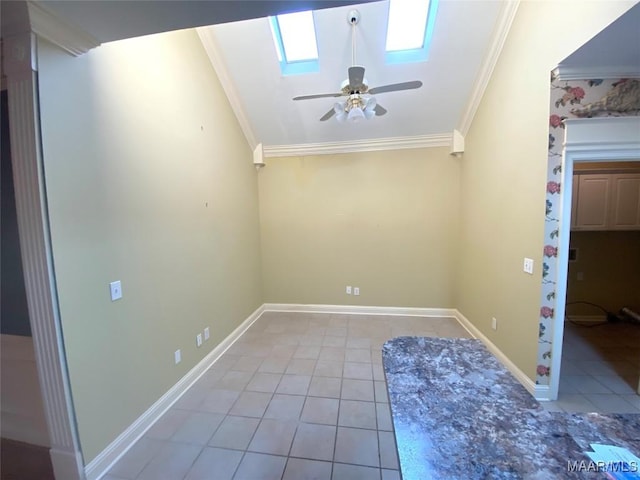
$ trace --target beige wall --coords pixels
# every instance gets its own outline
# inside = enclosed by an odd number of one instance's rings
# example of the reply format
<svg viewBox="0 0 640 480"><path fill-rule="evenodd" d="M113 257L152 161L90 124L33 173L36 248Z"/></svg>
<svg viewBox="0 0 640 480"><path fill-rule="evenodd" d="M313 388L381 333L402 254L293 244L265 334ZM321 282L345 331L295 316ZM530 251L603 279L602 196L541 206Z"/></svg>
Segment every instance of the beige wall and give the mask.
<svg viewBox="0 0 640 480"><path fill-rule="evenodd" d="M547 158L550 72L558 63L632 6L634 2L550 2L522 1L500 57L467 137L461 176L462 205L461 226L461 243L456 302L458 309L510 358L522 370L534 380L535 375L541 288L541 269L543 245L544 211ZM523 257L534 258L535 270L533 276L522 272ZM497 332L490 328L492 315L499 319Z"/></svg>
<svg viewBox="0 0 640 480"><path fill-rule="evenodd" d="M446 147L378 152L267 159L267 166L259 173L259 186L264 298L266 303L347 304L416 307L453 307L453 292L458 233L459 189L459 160L449 155ZM345 295L345 285L359 286L361 296Z"/></svg>
<svg viewBox="0 0 640 480"><path fill-rule="evenodd" d="M570 247L578 249L576 262L569 262L567 293L567 302L586 301L597 304L611 312L616 313L623 307L632 307L636 311L640 311L640 231L618 232L576 232L571 233ZM603 312L596 308L578 304L567 306L567 314L572 315L603 315ZM582 273L582 280L578 280L578 273Z"/></svg>
<svg viewBox="0 0 640 480"><path fill-rule="evenodd" d="M89 462L262 303L256 174L251 153L195 31L181 31L104 45L76 59L41 41L38 52L44 162L55 267L67 360L83 455ZM124 299L111 303L109 296L109 281L122 280ZM202 348L196 348L195 335L210 325L212 337ZM183 362L174 366L174 350L182 349Z"/></svg>

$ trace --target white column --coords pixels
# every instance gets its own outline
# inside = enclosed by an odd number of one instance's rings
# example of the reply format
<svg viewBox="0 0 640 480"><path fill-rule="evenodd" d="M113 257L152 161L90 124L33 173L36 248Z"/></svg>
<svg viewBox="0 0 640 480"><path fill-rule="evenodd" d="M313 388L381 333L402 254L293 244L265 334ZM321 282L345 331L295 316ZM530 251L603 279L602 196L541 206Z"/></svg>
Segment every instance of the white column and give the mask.
<svg viewBox="0 0 640 480"><path fill-rule="evenodd" d="M44 181L39 122L36 57L35 53L36 39L32 32L3 38L4 56L4 70L7 80L12 161L20 242L28 307L41 389L51 445L50 454L56 480L81 480L85 478L82 458L76 429L75 418L69 384L57 299L56 285L53 267Z"/></svg>

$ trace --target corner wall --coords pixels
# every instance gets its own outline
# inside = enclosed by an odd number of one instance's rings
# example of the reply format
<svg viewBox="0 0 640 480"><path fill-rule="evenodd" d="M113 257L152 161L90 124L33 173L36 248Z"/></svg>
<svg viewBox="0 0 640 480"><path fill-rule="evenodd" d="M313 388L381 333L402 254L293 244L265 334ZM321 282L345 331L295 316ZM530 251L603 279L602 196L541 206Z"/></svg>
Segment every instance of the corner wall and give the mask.
<svg viewBox="0 0 640 480"><path fill-rule="evenodd" d="M459 160L449 155L446 147L267 159L267 166L259 172L260 211L265 302L413 307L452 307L458 232L459 202ZM347 285L360 287L360 296L344 294Z"/></svg>
<svg viewBox="0 0 640 480"><path fill-rule="evenodd" d="M195 31L187 30L106 44L76 59L43 41L38 44L39 85L44 165L58 297L73 398L85 464L89 462L262 303L257 186L251 152ZM109 298L109 281L122 280L123 299L113 302ZM198 349L195 344L195 335L211 326L211 339ZM174 350L182 349L182 362L174 366Z"/></svg>
<svg viewBox="0 0 640 480"><path fill-rule="evenodd" d="M465 142L466 148L462 164L462 205L460 258L457 279L457 308L524 372L535 381L541 294L545 212L544 207L547 165L550 72L558 63L631 7L636 2L542 2L522 1L520 5L502 52ZM534 276L522 272L523 257L534 258ZM492 316L498 318L498 329L494 331L490 328Z"/></svg>

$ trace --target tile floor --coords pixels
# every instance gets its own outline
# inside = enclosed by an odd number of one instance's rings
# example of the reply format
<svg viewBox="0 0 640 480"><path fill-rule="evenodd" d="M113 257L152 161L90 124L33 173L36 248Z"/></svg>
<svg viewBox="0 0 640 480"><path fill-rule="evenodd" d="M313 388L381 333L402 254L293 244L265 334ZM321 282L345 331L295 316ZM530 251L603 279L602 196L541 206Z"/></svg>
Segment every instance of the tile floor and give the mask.
<svg viewBox="0 0 640 480"><path fill-rule="evenodd" d="M640 325L610 323L591 327L577 326L567 321L565 327L559 393L558 401L542 403L549 410L572 412L640 413L640 396L636 393L640 371Z"/></svg>
<svg viewBox="0 0 640 480"><path fill-rule="evenodd" d="M452 337L470 337L453 318L434 318L268 312L264 314L242 336L151 429L110 470L103 480L188 480L265 479L390 480L399 479L397 455L381 361L381 346L387 339L404 335Z"/></svg>
<svg viewBox="0 0 640 480"><path fill-rule="evenodd" d="M269 479L386 480L399 479L397 455L381 361L381 346L387 339L404 335L451 337L469 337L467 331L451 318L435 318L267 312L263 315L242 336L112 468L103 480L214 480ZM640 412L640 404L630 385L633 381L633 362L638 360L640 343L639 328L610 330L584 329L568 325L565 335L560 400L544 404L550 410Z"/></svg>

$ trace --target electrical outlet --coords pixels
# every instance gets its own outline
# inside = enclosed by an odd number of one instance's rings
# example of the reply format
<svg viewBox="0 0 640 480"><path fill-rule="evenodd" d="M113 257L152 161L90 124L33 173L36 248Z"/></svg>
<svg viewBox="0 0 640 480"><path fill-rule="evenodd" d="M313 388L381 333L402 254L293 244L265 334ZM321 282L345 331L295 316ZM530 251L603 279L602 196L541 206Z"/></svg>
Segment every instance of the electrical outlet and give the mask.
<svg viewBox="0 0 640 480"><path fill-rule="evenodd" d="M210 337L210 328L208 327L207 326L204 330L204 340L207 341Z"/></svg>
<svg viewBox="0 0 640 480"><path fill-rule="evenodd" d="M181 350L179 349L174 352L174 360L176 365L180 363L181 361Z"/></svg>
<svg viewBox="0 0 640 480"><path fill-rule="evenodd" d="M352 287L350 286L346 286L346 293L347 295L351 295L352 293Z"/></svg>
<svg viewBox="0 0 640 480"><path fill-rule="evenodd" d="M196 337L196 343L197 347L198 347L202 346L203 340L202 334L198 333Z"/></svg>
<svg viewBox="0 0 640 480"><path fill-rule="evenodd" d="M533 274L534 263L533 259L524 257L523 271L529 274Z"/></svg>
<svg viewBox="0 0 640 480"><path fill-rule="evenodd" d="M354 295L358 296L360 295L360 291L359 287L354 287L354 290L353 288Z"/></svg>
<svg viewBox="0 0 640 480"><path fill-rule="evenodd" d="M110 288L111 300L114 301L119 299L122 298L122 290L121 281L119 280L110 283Z"/></svg>
<svg viewBox="0 0 640 480"><path fill-rule="evenodd" d="M491 322L491 327L493 330L497 330L497 319L494 317L492 317Z"/></svg>

